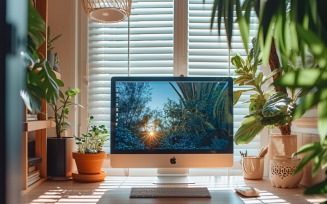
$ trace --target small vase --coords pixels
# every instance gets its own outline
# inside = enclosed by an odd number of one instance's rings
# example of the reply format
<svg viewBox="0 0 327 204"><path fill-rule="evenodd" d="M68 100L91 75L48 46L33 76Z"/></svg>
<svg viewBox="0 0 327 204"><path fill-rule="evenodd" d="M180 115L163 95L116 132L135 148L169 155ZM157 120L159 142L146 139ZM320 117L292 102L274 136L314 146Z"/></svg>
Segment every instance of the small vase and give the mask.
<svg viewBox="0 0 327 204"><path fill-rule="evenodd" d="M301 160L300 158L279 157L275 157L271 160L270 161L270 165L269 176L272 186L282 188L294 188L298 186L301 180L303 175L303 171L301 171L296 174L294 174Z"/></svg>

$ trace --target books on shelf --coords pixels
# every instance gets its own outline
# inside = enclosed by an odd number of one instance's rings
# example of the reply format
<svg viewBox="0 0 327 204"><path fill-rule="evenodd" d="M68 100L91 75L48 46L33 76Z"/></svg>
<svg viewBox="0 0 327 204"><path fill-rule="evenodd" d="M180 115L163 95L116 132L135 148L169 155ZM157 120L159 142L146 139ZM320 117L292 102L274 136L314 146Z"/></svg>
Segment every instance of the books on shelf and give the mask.
<svg viewBox="0 0 327 204"><path fill-rule="evenodd" d="M37 115L31 114L27 114L27 121L39 120L37 118Z"/></svg>
<svg viewBox="0 0 327 204"><path fill-rule="evenodd" d="M28 173L28 179L34 178L35 177L40 176L40 171L39 170L35 170L33 171Z"/></svg>
<svg viewBox="0 0 327 204"><path fill-rule="evenodd" d="M27 182L28 186L29 186L41 179L40 175L40 171L36 169L36 170L33 171L28 173L28 178Z"/></svg>
<svg viewBox="0 0 327 204"><path fill-rule="evenodd" d="M32 166L42 162L42 158L38 157L28 157L28 166Z"/></svg>
<svg viewBox="0 0 327 204"><path fill-rule="evenodd" d="M32 172L32 171L36 170L36 166L34 165L30 166L28 168L28 173Z"/></svg>

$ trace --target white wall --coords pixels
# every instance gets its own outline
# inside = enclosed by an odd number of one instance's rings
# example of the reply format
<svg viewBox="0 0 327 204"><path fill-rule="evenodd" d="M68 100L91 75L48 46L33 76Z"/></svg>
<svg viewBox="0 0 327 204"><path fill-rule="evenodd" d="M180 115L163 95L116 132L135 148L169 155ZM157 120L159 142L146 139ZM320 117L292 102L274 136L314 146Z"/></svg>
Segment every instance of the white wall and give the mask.
<svg viewBox="0 0 327 204"><path fill-rule="evenodd" d="M78 0L73 1L61 0L48 0L48 23L50 27L51 31L51 36L53 37L59 34L62 34L62 36L52 44L55 46L54 52L58 53L59 62L59 66L61 70L62 81L64 82L65 86L60 90L65 91L69 88L81 88L81 80L80 74L85 67L79 64L82 58L78 56L80 52L82 45L86 44L81 43L79 39L80 27L78 23L81 19L81 15L82 8ZM78 132L80 125L80 112L79 108L71 106L71 111L69 115L69 121L73 127L68 131L69 136L80 134ZM78 97L75 98L75 102L85 106L87 105L81 102L81 97L85 97L86 93L81 92ZM54 130L50 130L48 135L54 134ZM83 60L86 61L86 56ZM84 13L84 20L86 17Z"/></svg>

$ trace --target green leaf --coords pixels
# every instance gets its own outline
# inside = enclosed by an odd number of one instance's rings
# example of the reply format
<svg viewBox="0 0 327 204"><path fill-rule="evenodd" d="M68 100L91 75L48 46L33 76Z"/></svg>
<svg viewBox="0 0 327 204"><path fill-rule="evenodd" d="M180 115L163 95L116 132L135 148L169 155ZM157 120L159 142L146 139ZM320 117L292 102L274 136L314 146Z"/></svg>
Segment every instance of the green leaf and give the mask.
<svg viewBox="0 0 327 204"><path fill-rule="evenodd" d="M238 54L237 53L231 58L231 62L235 67L239 68L243 68L245 66L245 62L243 58Z"/></svg>
<svg viewBox="0 0 327 204"><path fill-rule="evenodd" d="M323 159L324 154L326 153L327 149L323 149L325 150L322 150L322 152L320 152L318 156L315 158L314 163L312 175L315 176L316 176L322 165Z"/></svg>
<svg viewBox="0 0 327 204"><path fill-rule="evenodd" d="M307 195L324 194L326 194L327 192L327 177L325 180L321 182L309 187L305 189L304 194Z"/></svg>
<svg viewBox="0 0 327 204"><path fill-rule="evenodd" d="M33 45L33 47L35 50L39 48L44 42L45 40L45 36L44 34L46 30L45 23L43 19L30 2L29 4L28 15L28 36L29 44Z"/></svg>
<svg viewBox="0 0 327 204"><path fill-rule="evenodd" d="M36 114L41 112L42 103L40 99L34 95L29 92L29 90L21 90L20 94L23 100L26 107L31 113Z"/></svg>
<svg viewBox="0 0 327 204"><path fill-rule="evenodd" d="M263 116L266 117L273 117L281 114L285 112L288 108L292 101L292 99L288 98L285 93L280 92L276 92L268 98L268 99L264 105L262 111Z"/></svg>
<svg viewBox="0 0 327 204"><path fill-rule="evenodd" d="M296 173L300 172L304 167L307 164L313 159L320 154L322 149L321 148L320 144L315 147L317 147L316 149L312 149L309 151L308 152L302 159L300 163L295 172Z"/></svg>
<svg viewBox="0 0 327 204"><path fill-rule="evenodd" d="M326 67L327 63L327 47L324 41L322 41L320 37L318 35L311 31L307 29L306 29L301 25L297 25L297 29L298 33L302 40L303 40L306 42L314 56L318 59L318 63L320 67Z"/></svg>
<svg viewBox="0 0 327 204"><path fill-rule="evenodd" d="M247 53L248 51L248 47L249 31L250 31L249 26L249 21L248 23L246 19L242 14L242 12L240 2L237 0L236 1L236 7L237 19L239 27L239 28L241 35L244 47Z"/></svg>
<svg viewBox="0 0 327 204"><path fill-rule="evenodd" d="M295 152L294 155L297 156L297 155L305 153L311 151L315 149L320 148L320 144L317 142L315 143L310 143L306 144L301 147L300 148L300 149Z"/></svg>
<svg viewBox="0 0 327 204"><path fill-rule="evenodd" d="M300 69L286 73L276 81L275 85L280 86L286 86L292 88L311 88L315 86L320 85L326 84L327 80L327 71L325 70L321 70L314 68L307 68L305 69Z"/></svg>
<svg viewBox="0 0 327 204"><path fill-rule="evenodd" d="M253 140L255 136L261 132L263 130L264 126L257 122L257 120L252 120L252 122L244 123L241 126L237 131L235 134L234 139L235 144L239 145L240 144L247 144Z"/></svg>
<svg viewBox="0 0 327 204"><path fill-rule="evenodd" d="M264 73L260 71L255 80L255 84L259 86L260 86L261 83L264 75L262 74Z"/></svg>
<svg viewBox="0 0 327 204"><path fill-rule="evenodd" d="M320 136L320 140L321 144L323 144L325 140L325 136L327 135L327 100L323 100L325 101L320 101L317 110L318 108L318 131Z"/></svg>
<svg viewBox="0 0 327 204"><path fill-rule="evenodd" d="M234 91L233 94L233 105L235 105L239 100L239 99L244 91L242 90L236 90L238 91Z"/></svg>
<svg viewBox="0 0 327 204"><path fill-rule="evenodd" d="M293 115L294 119L300 118L305 112L318 104L323 101L327 100L327 95L326 97L327 92L327 88L325 88L320 90L319 90L316 92L309 93L308 95L301 100L299 102L295 110Z"/></svg>

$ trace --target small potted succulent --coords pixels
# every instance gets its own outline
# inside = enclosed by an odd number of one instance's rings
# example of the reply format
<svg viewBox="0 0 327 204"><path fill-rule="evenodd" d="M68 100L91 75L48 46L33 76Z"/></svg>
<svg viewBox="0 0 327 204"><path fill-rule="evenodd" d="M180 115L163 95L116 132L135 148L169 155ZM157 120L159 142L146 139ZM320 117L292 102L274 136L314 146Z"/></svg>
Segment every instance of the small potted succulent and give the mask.
<svg viewBox="0 0 327 204"><path fill-rule="evenodd" d="M78 147L77 152L73 152L73 157L75 161L77 167L78 173L73 173L73 178L75 181L86 182L94 182L103 181L106 175L105 172L101 171L102 166L107 154L102 149L104 142L108 140L109 132L105 126L106 125L90 125L94 119L93 115L88 118L88 128L87 132L79 136L75 136L75 140Z"/></svg>

